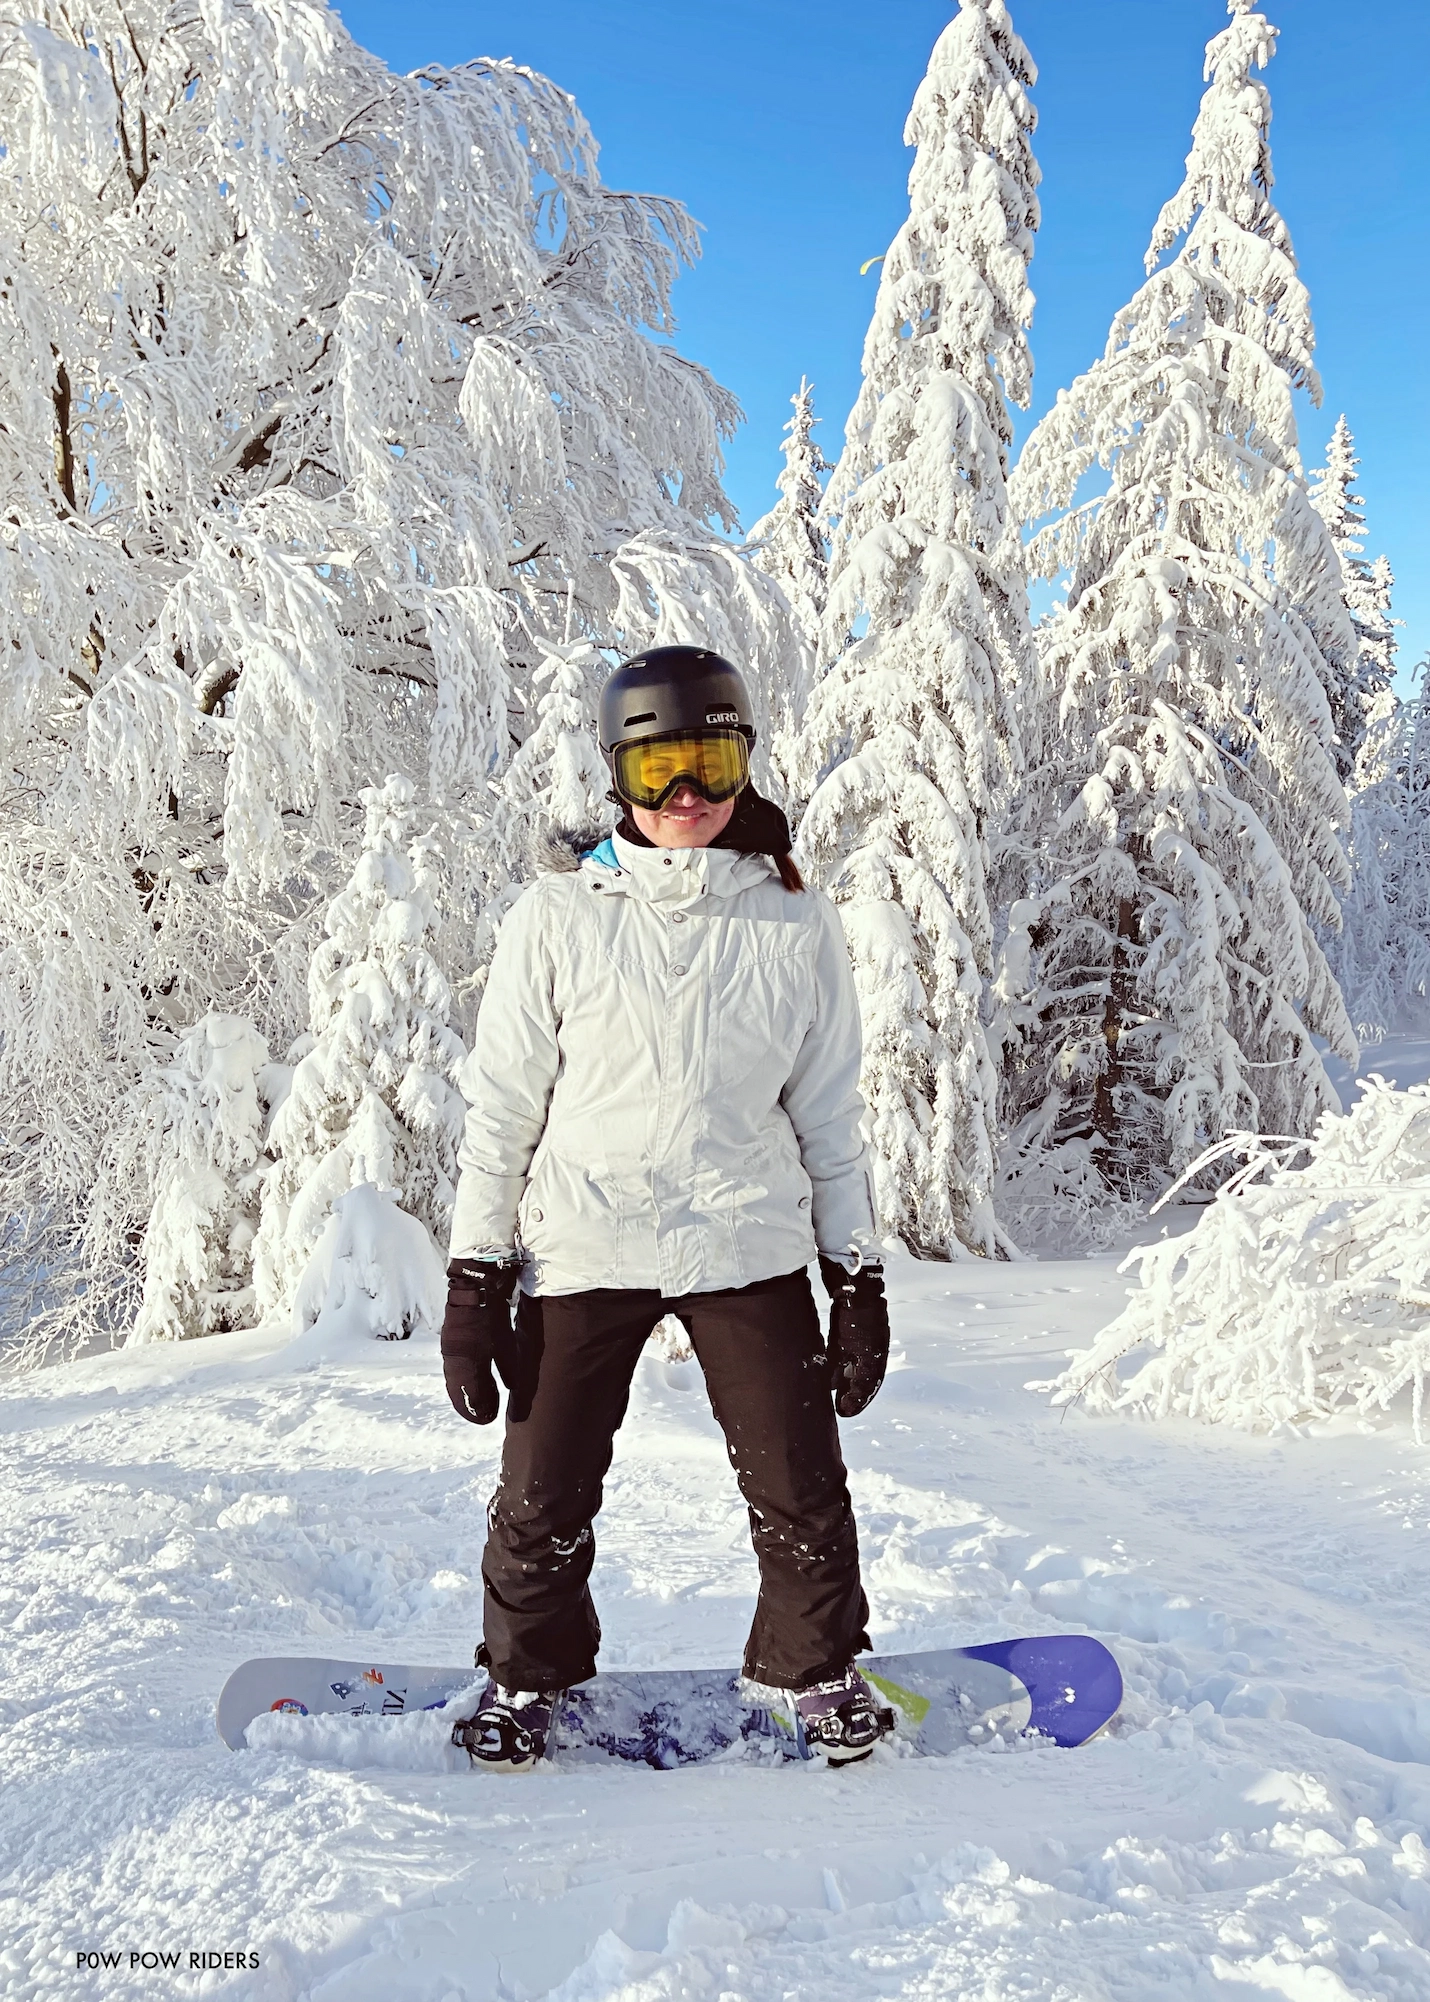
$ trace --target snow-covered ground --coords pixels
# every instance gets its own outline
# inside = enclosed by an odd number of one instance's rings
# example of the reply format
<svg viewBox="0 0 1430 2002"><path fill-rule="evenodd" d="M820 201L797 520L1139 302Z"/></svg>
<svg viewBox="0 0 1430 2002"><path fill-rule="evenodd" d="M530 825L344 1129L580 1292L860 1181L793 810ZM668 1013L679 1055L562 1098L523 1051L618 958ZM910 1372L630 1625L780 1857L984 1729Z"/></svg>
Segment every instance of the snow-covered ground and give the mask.
<svg viewBox="0 0 1430 2002"><path fill-rule="evenodd" d="M265 1720L263 1749L229 1753L213 1735L213 1698L231 1665L259 1651L465 1661L479 1627L479 1558L498 1439L452 1417L430 1344L370 1345L337 1362L240 1334L92 1359L0 1387L0 1619L7 1667L0 1705L0 1992L7 1996L215 1995L329 2002L853 2002L1102 2002L1266 2002L1424 2002L1430 1986L1430 1461L1398 1413L1381 1430L1269 1438L1052 1411L1024 1383L1048 1376L1121 1305L1113 1262L937 1267L900 1261L893 1274L896 1363L881 1399L845 1432L880 1648L955 1644L1067 1625L1103 1636L1124 1665L1127 1705L1112 1733L1078 1752L969 1750L940 1761L882 1752L851 1772L732 1761L673 1773L559 1764L519 1780L472 1776L445 1747L439 1718L351 1725L321 1762L304 1719ZM695 1369L647 1355L607 1491L596 1580L609 1664L709 1664L737 1660L755 1588L744 1517ZM256 1953L257 1969L169 1974L128 1967L129 1952ZM83 1952L119 1954L119 1969L75 1968Z"/></svg>
<svg viewBox="0 0 1430 2002"><path fill-rule="evenodd" d="M1347 1064L1332 1052L1321 1052L1328 1074L1341 1097L1344 1109L1349 1109L1356 1096L1356 1078L1379 1074L1391 1084L1401 1089L1430 1081L1430 1039L1420 1035L1396 1033L1385 1037L1380 1043L1362 1045L1357 1071L1352 1072Z"/></svg>

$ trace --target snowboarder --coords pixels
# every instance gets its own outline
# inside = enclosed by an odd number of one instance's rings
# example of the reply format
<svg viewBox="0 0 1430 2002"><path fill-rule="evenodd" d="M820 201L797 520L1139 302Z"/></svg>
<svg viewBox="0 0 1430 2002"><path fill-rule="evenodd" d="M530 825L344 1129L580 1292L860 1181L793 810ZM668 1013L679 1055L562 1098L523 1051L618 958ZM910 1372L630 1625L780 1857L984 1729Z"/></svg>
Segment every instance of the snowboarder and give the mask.
<svg viewBox="0 0 1430 2002"><path fill-rule="evenodd" d="M791 1694L809 1742L835 1764L869 1755L885 1722L854 1657L869 1645L855 1528L835 1418L862 1412L882 1383L890 1341L870 1172L859 1124L860 1021L840 921L831 901L801 883L784 814L749 784L754 711L741 672L717 654L681 645L652 649L621 666L602 689L598 733L622 814L613 836L561 848L504 919L462 1084L469 1103L456 1198L442 1351L447 1392L460 1415L486 1425L499 1409L493 1363L509 1389L501 1476L489 1509L482 1664L491 1676L478 1711L453 1734L483 1766L527 1770L543 1755L554 1707L564 1690L595 1675L600 1628L589 1589L595 1516L640 1351L667 1312L686 1327L749 1512L761 1583L743 1672ZM805 1266L815 1254L833 1305L826 1349Z"/></svg>

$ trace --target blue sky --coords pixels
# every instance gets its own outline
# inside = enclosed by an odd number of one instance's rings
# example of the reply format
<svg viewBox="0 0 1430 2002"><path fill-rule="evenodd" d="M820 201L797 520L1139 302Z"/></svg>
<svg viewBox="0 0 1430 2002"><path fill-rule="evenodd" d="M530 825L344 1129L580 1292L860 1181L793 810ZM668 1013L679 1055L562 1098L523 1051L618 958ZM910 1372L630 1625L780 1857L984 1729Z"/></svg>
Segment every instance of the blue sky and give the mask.
<svg viewBox="0 0 1430 2002"><path fill-rule="evenodd" d="M515 8L426 0L351 0L339 9L352 34L396 68L503 54L544 71L576 95L600 142L607 183L678 196L705 227L705 257L678 285L679 345L740 395L748 422L730 449L727 485L747 524L770 504L789 397L803 371L813 379L831 458L858 384L860 350L877 280L858 266L885 248L906 212L903 123L933 42L955 7L945 0L527 0ZM1430 281L1430 0L1266 0L1265 10L1283 33L1270 71L1277 192L1313 299L1326 401L1319 411L1300 398L1303 453L1314 466L1337 414L1344 408L1357 439L1370 518L1369 555L1386 550L1396 570L1404 668L1430 650L1430 414L1426 383ZM1044 216L1034 267L1034 418L1101 351L1111 317L1142 278L1141 257L1159 206L1178 182L1200 93L1203 43L1225 23L1225 0L1010 0L1014 21L1037 61Z"/></svg>

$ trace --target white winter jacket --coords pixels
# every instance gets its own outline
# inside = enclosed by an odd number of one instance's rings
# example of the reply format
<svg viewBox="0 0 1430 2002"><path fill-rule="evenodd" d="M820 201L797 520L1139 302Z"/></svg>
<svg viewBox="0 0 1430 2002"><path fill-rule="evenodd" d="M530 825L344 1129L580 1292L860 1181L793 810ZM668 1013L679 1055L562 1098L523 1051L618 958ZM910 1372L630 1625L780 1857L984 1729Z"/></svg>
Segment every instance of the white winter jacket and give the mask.
<svg viewBox="0 0 1430 2002"><path fill-rule="evenodd" d="M803 1267L818 1250L843 1259L876 1247L872 1181L860 1128L860 1019L841 926L833 904L819 892L787 893L767 859L722 849L648 850L614 836L565 872L538 877L504 918L470 1056L459 1079L468 1103L451 1247L453 1257L522 1251L525 1289L542 1295L598 1288L655 1288L668 1297L744 1285Z"/></svg>

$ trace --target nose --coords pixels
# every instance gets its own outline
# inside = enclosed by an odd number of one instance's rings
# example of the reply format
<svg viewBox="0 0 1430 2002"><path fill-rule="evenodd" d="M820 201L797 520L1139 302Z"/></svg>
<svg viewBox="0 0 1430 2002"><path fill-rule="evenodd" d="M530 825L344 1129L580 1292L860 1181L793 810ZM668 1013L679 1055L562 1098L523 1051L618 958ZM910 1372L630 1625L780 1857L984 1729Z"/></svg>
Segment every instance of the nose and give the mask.
<svg viewBox="0 0 1430 2002"><path fill-rule="evenodd" d="M676 788L667 804L682 810L693 808L701 803L701 797L689 784L682 784Z"/></svg>

